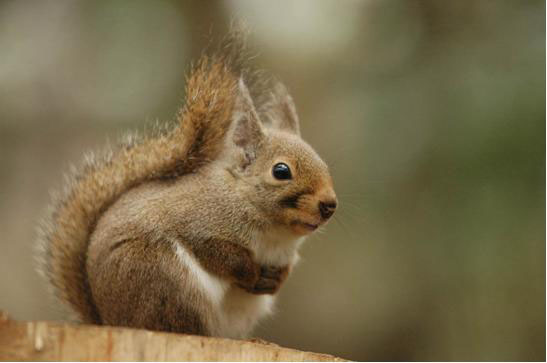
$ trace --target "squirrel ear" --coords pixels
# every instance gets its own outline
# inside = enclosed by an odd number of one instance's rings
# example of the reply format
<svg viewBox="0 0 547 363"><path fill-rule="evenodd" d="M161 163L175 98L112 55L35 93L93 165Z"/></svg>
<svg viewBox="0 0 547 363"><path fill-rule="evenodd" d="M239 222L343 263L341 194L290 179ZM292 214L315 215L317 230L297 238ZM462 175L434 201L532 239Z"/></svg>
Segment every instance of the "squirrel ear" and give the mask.
<svg viewBox="0 0 547 363"><path fill-rule="evenodd" d="M243 80L240 77L238 84L237 96L234 107L233 114L233 118L231 138L233 144L243 149L247 163L251 162L255 155L257 149L264 136L259 118L248 90Z"/></svg>
<svg viewBox="0 0 547 363"><path fill-rule="evenodd" d="M297 135L300 135L299 121L294 103L285 86L281 82L277 82L273 88L272 94L273 102L270 112L268 112L268 117L270 125L275 128L293 133Z"/></svg>

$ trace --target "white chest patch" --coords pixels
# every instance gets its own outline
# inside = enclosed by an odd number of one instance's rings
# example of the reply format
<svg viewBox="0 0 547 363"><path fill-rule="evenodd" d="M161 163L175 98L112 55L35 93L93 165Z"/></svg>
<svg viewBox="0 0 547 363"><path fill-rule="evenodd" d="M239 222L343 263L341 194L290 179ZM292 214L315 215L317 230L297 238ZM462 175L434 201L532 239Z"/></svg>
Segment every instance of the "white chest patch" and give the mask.
<svg viewBox="0 0 547 363"><path fill-rule="evenodd" d="M249 247L255 254L257 262L266 265L278 266L295 265L299 260L298 249L304 241L305 237L296 237L288 232L286 231L270 231L272 232L258 233L249 245Z"/></svg>
<svg viewBox="0 0 547 363"><path fill-rule="evenodd" d="M181 243L173 241L176 255L181 263L188 268L196 283L196 288L200 289L209 300L213 309L212 313L213 317L209 323L209 331L215 336L234 338L244 338L250 333L260 319L272 313L275 297L271 295L256 295L248 293L241 289L232 285L227 281L205 270L194 257ZM298 259L298 249L304 238L294 239L286 239L282 237L290 237L272 233L265 235L258 235L248 247L255 253L258 263L276 266L294 265Z"/></svg>
<svg viewBox="0 0 547 363"><path fill-rule="evenodd" d="M182 244L175 241L174 243L176 255L181 263L188 268L189 272L193 277L195 282L195 287L201 289L208 298L214 307L221 306L225 295L230 286L228 282L221 279L205 270L194 257Z"/></svg>

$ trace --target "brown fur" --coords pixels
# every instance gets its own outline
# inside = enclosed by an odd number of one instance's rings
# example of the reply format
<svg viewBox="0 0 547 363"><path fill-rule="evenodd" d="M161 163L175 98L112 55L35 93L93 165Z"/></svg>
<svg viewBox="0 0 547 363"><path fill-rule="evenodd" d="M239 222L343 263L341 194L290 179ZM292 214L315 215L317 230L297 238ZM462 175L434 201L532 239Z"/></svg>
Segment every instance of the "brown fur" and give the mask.
<svg viewBox="0 0 547 363"><path fill-rule="evenodd" d="M222 45L219 53L203 56L188 77L185 106L179 114L177 125L169 131L128 143L117 151L105 153L104 157L87 161L83 168L69 180L67 192L59 198L42 228L43 268L61 300L67 302L83 322L121 325L208 335L214 334L218 318L209 297L197 287L189 267L177 260L176 249L188 251L206 271L253 294L274 294L288 275L292 262L282 267L260 263L256 237L275 231L296 236L309 234L311 228L325 222L318 210L320 200L335 204L336 199L327 167L309 146L300 139L298 121L292 100L283 86L250 69L245 62L244 42L239 34L231 34ZM291 182L274 180L270 170L277 161L287 163L295 175ZM281 202L292 197L290 206Z"/></svg>

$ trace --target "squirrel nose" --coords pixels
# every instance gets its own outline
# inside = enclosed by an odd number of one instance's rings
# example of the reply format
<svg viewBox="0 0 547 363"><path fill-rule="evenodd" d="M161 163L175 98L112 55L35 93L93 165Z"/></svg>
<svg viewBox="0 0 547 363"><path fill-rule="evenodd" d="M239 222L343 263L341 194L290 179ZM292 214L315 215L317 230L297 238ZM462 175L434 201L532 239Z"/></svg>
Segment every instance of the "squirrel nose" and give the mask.
<svg viewBox="0 0 547 363"><path fill-rule="evenodd" d="M319 210L322 218L326 220L330 218L333 215L336 208L337 204L335 201L327 202L320 201L319 204Z"/></svg>

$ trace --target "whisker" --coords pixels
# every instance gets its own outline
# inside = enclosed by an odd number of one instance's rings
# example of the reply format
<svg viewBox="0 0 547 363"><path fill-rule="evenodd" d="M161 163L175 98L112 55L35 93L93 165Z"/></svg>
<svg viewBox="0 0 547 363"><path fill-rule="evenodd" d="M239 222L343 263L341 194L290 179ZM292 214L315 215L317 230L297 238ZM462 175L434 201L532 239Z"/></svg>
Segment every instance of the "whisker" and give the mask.
<svg viewBox="0 0 547 363"><path fill-rule="evenodd" d="M345 233L351 238L353 238L353 235L345 224L346 223L343 223L341 219L340 219L336 216L334 216L334 220L340 225Z"/></svg>

